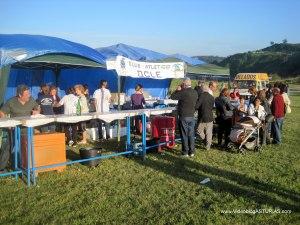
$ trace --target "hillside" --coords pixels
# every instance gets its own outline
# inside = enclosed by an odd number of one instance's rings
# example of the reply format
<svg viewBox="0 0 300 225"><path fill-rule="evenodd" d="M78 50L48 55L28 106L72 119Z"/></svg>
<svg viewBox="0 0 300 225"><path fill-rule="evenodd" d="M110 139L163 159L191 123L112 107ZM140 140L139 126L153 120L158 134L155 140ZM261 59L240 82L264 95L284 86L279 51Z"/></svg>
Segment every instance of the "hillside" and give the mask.
<svg viewBox="0 0 300 225"><path fill-rule="evenodd" d="M223 59L224 61L225 57L215 56L194 56L191 58L195 58L203 61L210 64L215 64L220 63Z"/></svg>
<svg viewBox="0 0 300 225"><path fill-rule="evenodd" d="M220 66L228 66L230 69L230 74L233 78L237 73L242 72L265 72L271 74L278 74L281 78L294 77L298 76L300 73L300 44L280 43L282 44L275 44L260 50L243 53L232 55L226 58L217 64Z"/></svg>

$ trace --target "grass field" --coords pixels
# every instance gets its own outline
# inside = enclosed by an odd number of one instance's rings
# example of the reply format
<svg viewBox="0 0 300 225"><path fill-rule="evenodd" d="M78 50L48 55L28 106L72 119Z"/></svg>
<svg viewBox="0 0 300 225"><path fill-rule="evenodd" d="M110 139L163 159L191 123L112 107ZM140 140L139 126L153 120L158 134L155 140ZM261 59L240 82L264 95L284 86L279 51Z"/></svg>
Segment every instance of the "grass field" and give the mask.
<svg viewBox="0 0 300 225"><path fill-rule="evenodd" d="M248 152L244 155L231 153L214 149L208 152L198 149L195 158L181 158L178 149L163 155L148 154L146 161L135 158L122 157L104 160L98 168L89 168L82 165L69 166L63 173L50 172L41 174L38 178L38 186L29 188L21 181L17 182L12 178L4 178L0 180L0 224L138 224L299 224L300 200L300 182L299 178L300 164L300 145L299 141L300 133L300 96L292 96L292 114L288 115L284 122L284 136L282 146L266 146L261 153ZM247 210L253 213L233 213L234 210ZM206 178L211 178L210 182L203 185L199 182Z"/></svg>

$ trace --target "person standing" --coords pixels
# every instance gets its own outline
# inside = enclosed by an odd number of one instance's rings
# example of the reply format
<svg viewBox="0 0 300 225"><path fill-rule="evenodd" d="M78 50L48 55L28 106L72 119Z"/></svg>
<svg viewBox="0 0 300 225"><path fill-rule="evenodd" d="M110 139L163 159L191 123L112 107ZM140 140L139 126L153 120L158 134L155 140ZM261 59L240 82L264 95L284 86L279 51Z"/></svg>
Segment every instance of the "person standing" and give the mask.
<svg viewBox="0 0 300 225"><path fill-rule="evenodd" d="M271 126L271 122L272 122L274 117L273 116L271 110L270 105L266 97L266 91L264 90L260 90L257 95L257 98L259 98L261 102L262 107L263 106L266 113L265 119L263 123L263 137L262 144L264 145L268 143L270 143Z"/></svg>
<svg viewBox="0 0 300 225"><path fill-rule="evenodd" d="M281 94L280 93L280 89L276 87L274 88L273 89L273 99L271 105L271 109L273 117L274 115L274 120L272 123L272 129L273 143L276 144L280 144L282 140L281 134L282 130L283 123L284 119L285 111L285 105L284 100Z"/></svg>
<svg viewBox="0 0 300 225"><path fill-rule="evenodd" d="M291 113L291 107L290 109L291 102L287 93L287 89L288 89L286 84L282 83L281 83L279 87L280 91L280 93L282 96L284 100L285 106L285 114L287 113Z"/></svg>
<svg viewBox="0 0 300 225"><path fill-rule="evenodd" d="M67 115L76 115L76 107L78 102L78 98L79 97L75 96L75 89L72 87L70 87L67 91L67 95L63 96L59 103L54 104L54 107L64 106L64 114ZM65 125L64 128L67 140L68 145L71 146L75 145L77 141L77 124L75 123L72 123Z"/></svg>
<svg viewBox="0 0 300 225"><path fill-rule="evenodd" d="M54 103L59 103L60 101L60 97L58 95L58 90L56 86L52 85L48 88L50 89L50 94L52 97L54 101ZM63 108L61 107L55 107L54 110L54 114L62 114L63 110Z"/></svg>
<svg viewBox="0 0 300 225"><path fill-rule="evenodd" d="M209 84L208 93L212 95L213 97L213 93L217 90L217 87L218 85L216 81L210 81Z"/></svg>
<svg viewBox="0 0 300 225"><path fill-rule="evenodd" d="M28 117L32 115L40 114L40 109L36 101L32 97L28 86L21 84L23 85L18 85L17 90L16 96L9 99L2 107L0 111L0 118L4 118L5 116L13 118L14 117ZM6 137L1 140L0 153L0 173L5 170L8 164L10 155L10 150L11 146L10 145L11 135L10 130L6 129L2 129L2 137ZM25 130L21 129L21 131L23 134Z"/></svg>
<svg viewBox="0 0 300 225"><path fill-rule="evenodd" d="M225 138L225 146L226 148L229 142L229 136L231 131L232 123L233 112L234 108L229 99L229 92L227 88L223 88L221 92L219 97L215 100L216 109L217 117L216 119L218 124L218 145L221 146L222 144L223 136L225 135L224 140Z"/></svg>
<svg viewBox="0 0 300 225"><path fill-rule="evenodd" d="M98 89L94 92L93 97L95 101L94 102L97 114L98 113L108 113L110 109L109 106L110 106L111 98L111 94L108 88L108 82L105 80L101 80L99 85L99 89ZM110 137L109 131L110 129L110 124L104 121L100 120L98 124L98 129L99 139L103 139L103 135L102 131L103 123L104 123L106 135L106 139L109 139Z"/></svg>
<svg viewBox="0 0 300 225"><path fill-rule="evenodd" d="M75 85L74 87L76 94L78 97L78 105L80 105L80 114L82 114L89 113L89 109L88 107L87 100L84 93L84 88L83 86L79 84L80 85ZM86 126L86 122L80 122L80 126L82 131L82 141L81 141L77 144L86 144L87 142L87 135Z"/></svg>
<svg viewBox="0 0 300 225"><path fill-rule="evenodd" d="M40 92L36 101L40 106L41 110L41 114L46 115L50 115L50 116L54 115L54 111L53 108L54 102L53 97L54 96L50 95L50 90L48 85L42 85L42 89L41 94ZM54 132L55 130L55 126L53 122L52 124L48 124L40 127L41 132L43 133L50 132Z"/></svg>
<svg viewBox="0 0 300 225"><path fill-rule="evenodd" d="M195 153L195 133L194 135L195 120L194 116L196 103L198 98L198 92L191 88L191 80L188 78L186 78L181 86L178 86L176 91L171 94L171 99L178 100L178 104L177 108L178 112L178 121L180 133L182 144L182 155L186 158L189 154L192 158Z"/></svg>
<svg viewBox="0 0 300 225"><path fill-rule="evenodd" d="M198 126L197 131L202 141L205 141L205 146L206 150L209 150L211 146L212 142L213 126L213 117L214 97L210 94L209 93L209 89L207 86L203 86L203 92L199 97L196 104L196 108L198 111Z"/></svg>
<svg viewBox="0 0 300 225"><path fill-rule="evenodd" d="M199 80L196 87L193 89L197 91L198 95L198 97L203 93L203 89L205 82L201 80Z"/></svg>
<svg viewBox="0 0 300 225"><path fill-rule="evenodd" d="M249 100L249 104L248 104L250 107L250 104L254 104L254 102L257 96L257 89L253 86L251 87L250 87L248 91L250 94Z"/></svg>
<svg viewBox="0 0 300 225"><path fill-rule="evenodd" d="M134 110L143 109L145 104L145 99L143 93L143 88L141 84L137 84L135 88L135 93L131 95L131 101L132 109ZM139 134L141 133L140 126L141 120L141 116L135 116L134 122L135 124L135 131L138 135Z"/></svg>

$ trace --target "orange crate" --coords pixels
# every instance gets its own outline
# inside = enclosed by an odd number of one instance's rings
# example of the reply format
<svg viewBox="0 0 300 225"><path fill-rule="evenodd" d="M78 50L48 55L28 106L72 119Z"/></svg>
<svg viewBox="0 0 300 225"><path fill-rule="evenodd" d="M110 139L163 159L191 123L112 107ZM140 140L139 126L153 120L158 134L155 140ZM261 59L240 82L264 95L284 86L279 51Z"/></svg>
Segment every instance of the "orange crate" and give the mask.
<svg viewBox="0 0 300 225"><path fill-rule="evenodd" d="M66 162L65 138L65 133L48 133L46 134L36 134L33 136L34 156L35 163L35 167L44 166ZM22 136L22 167L27 169L27 136ZM36 174L46 171L51 171L55 170L61 172L67 167L65 166L60 166L51 168L36 170ZM29 162L31 166L31 155Z"/></svg>

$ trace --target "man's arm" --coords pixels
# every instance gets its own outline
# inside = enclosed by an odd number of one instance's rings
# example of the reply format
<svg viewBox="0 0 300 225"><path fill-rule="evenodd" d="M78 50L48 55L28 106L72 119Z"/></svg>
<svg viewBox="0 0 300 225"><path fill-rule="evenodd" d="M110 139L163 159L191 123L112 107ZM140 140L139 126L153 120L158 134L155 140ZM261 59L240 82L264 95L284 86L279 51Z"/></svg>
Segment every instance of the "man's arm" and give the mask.
<svg viewBox="0 0 300 225"><path fill-rule="evenodd" d="M40 114L41 110L40 105L35 101L34 100L34 99L31 100L35 103L34 104L32 112L32 115Z"/></svg>
<svg viewBox="0 0 300 225"><path fill-rule="evenodd" d="M5 116L5 114L10 114L10 106L9 102L6 102L2 107L0 110L0 118L4 118Z"/></svg>
<svg viewBox="0 0 300 225"><path fill-rule="evenodd" d="M5 113L1 111L0 112L0 118L4 118L5 117Z"/></svg>
<svg viewBox="0 0 300 225"><path fill-rule="evenodd" d="M231 103L229 99L226 99L225 105L227 110L234 110L234 107Z"/></svg>
<svg viewBox="0 0 300 225"><path fill-rule="evenodd" d="M181 86L178 86L175 92L172 93L170 97L172 100L180 100L182 95L181 88Z"/></svg>
<svg viewBox="0 0 300 225"><path fill-rule="evenodd" d="M200 94L197 100L195 107L195 109L199 109L202 104L203 104L203 97L200 95L202 94Z"/></svg>

